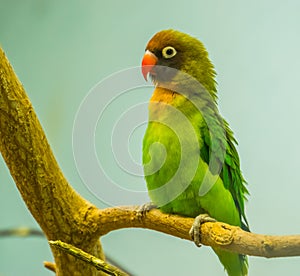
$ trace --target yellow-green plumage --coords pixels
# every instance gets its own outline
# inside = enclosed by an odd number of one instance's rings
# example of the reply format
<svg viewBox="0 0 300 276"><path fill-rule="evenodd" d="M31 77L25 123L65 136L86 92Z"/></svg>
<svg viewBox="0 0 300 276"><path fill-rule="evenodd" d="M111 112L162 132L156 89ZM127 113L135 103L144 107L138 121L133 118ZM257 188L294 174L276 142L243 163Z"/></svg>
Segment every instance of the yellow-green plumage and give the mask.
<svg viewBox="0 0 300 276"><path fill-rule="evenodd" d="M244 196L247 192L244 180L241 173L238 154L234 146L235 142L233 135L226 122L219 114L216 103L215 72L202 43L186 34L172 30L158 32L150 41L146 49L155 55L157 59L156 65L151 69L150 73L156 86L149 105L149 121L143 143L143 159L145 175L151 200L164 212L194 217L205 212L217 220L248 229L248 226L244 211ZM242 276L247 275L247 260L245 256L227 252L213 248L224 266L229 276ZM212 187L199 196L204 179ZM175 49L174 56L166 56L166 46ZM166 66L174 70L166 68L158 66ZM195 84L196 79L200 84Z"/></svg>

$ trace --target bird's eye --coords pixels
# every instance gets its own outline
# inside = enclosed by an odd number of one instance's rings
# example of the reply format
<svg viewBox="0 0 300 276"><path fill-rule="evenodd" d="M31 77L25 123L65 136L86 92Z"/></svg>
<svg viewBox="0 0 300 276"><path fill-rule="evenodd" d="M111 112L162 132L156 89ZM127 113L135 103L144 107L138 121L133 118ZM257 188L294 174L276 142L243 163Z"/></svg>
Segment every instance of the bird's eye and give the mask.
<svg viewBox="0 0 300 276"><path fill-rule="evenodd" d="M177 53L177 51L172 46L168 46L166 47L162 50L162 54L164 58L168 59L174 57Z"/></svg>

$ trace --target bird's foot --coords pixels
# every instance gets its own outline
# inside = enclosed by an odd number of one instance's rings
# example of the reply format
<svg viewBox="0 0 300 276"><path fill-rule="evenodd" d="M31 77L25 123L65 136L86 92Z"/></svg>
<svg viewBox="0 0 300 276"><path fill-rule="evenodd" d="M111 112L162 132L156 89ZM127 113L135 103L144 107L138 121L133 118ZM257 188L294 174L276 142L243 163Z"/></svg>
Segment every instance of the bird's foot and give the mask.
<svg viewBox="0 0 300 276"><path fill-rule="evenodd" d="M142 220L142 219L146 213L147 212L153 209L156 209L157 207L154 203L150 202L146 203L138 207L136 214L139 219Z"/></svg>
<svg viewBox="0 0 300 276"><path fill-rule="evenodd" d="M191 238L194 242L197 247L200 247L201 245L201 230L200 232L201 224L202 224L206 222L215 222L217 221L213 218L212 218L207 214L200 214L200 215L196 217L191 228L189 232L189 234Z"/></svg>

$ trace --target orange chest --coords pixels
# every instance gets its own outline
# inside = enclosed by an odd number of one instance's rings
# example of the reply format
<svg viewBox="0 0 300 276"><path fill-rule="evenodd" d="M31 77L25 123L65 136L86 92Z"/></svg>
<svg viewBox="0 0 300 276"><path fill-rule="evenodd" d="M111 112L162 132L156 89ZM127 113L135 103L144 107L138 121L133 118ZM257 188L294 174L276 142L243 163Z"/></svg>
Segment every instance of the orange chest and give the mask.
<svg viewBox="0 0 300 276"><path fill-rule="evenodd" d="M173 103L175 99L178 94L172 91L162 88L156 88L150 100L150 102L162 102L167 104L171 104Z"/></svg>

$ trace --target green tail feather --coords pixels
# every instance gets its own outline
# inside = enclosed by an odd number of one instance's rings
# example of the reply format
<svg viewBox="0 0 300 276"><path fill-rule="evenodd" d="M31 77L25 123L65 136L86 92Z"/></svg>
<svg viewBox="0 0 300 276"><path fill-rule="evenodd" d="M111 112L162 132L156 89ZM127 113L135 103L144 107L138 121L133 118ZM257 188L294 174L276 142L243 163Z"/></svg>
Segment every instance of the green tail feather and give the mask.
<svg viewBox="0 0 300 276"><path fill-rule="evenodd" d="M225 269L227 272L228 276L247 276L248 274L248 265L247 256L229 252L215 248L213 248L213 249L218 256Z"/></svg>

